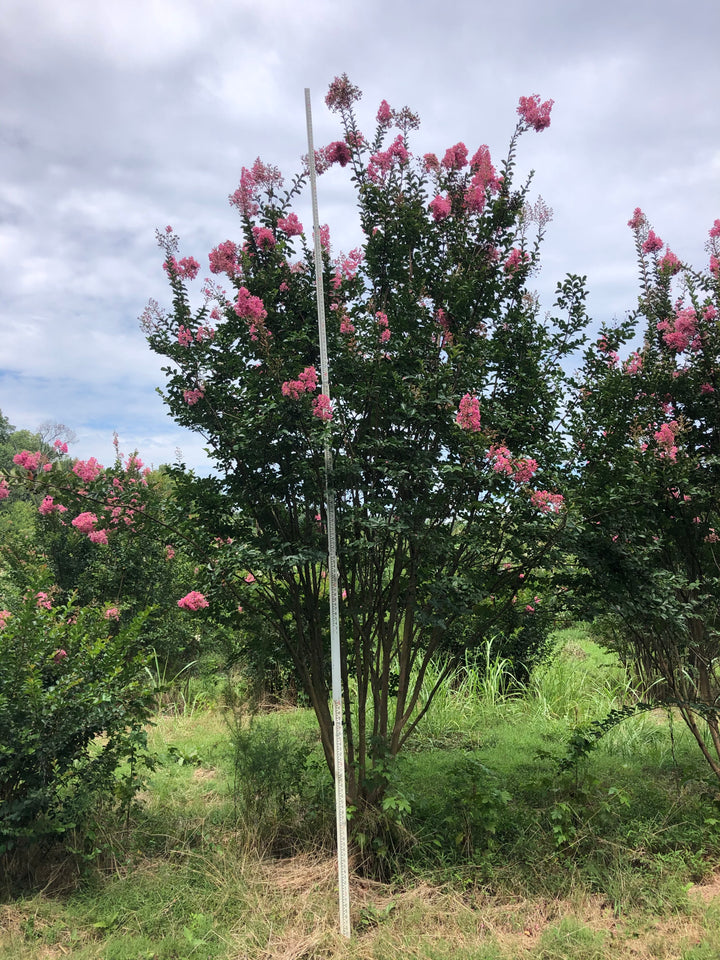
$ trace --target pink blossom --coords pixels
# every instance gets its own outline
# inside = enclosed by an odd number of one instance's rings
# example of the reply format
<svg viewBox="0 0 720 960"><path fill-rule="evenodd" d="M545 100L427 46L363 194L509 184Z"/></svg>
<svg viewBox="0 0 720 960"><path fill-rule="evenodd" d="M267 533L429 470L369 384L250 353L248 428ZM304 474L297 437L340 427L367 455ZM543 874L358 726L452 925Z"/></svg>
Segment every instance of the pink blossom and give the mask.
<svg viewBox="0 0 720 960"><path fill-rule="evenodd" d="M423 167L426 172L439 171L440 167L440 163L437 157L434 153L426 153L423 157Z"/></svg>
<svg viewBox="0 0 720 960"><path fill-rule="evenodd" d="M448 170L457 170L467 165L468 150L464 143L461 142L447 149L441 164Z"/></svg>
<svg viewBox="0 0 720 960"><path fill-rule="evenodd" d="M84 483L91 483L97 478L104 468L93 456L89 460L85 461L77 460L74 464L72 470Z"/></svg>
<svg viewBox="0 0 720 960"><path fill-rule="evenodd" d="M196 389L187 389L183 391L183 399L189 406L193 406L203 399L205 395L204 391L201 387Z"/></svg>
<svg viewBox="0 0 720 960"><path fill-rule="evenodd" d="M330 250L330 233L329 226L326 224L320 226L319 231L321 248L329 254Z"/></svg>
<svg viewBox="0 0 720 960"><path fill-rule="evenodd" d="M710 304L704 309L703 315L704 319L709 321L714 320L717 316L717 311L714 305Z"/></svg>
<svg viewBox="0 0 720 960"><path fill-rule="evenodd" d="M267 315L263 302L259 297L251 295L247 287L241 286L238 292L236 303L234 307L235 311L239 317L250 320L256 323L265 320Z"/></svg>
<svg viewBox="0 0 720 960"><path fill-rule="evenodd" d="M103 545L108 545L108 538L106 530L92 530L88 532L88 537L91 542Z"/></svg>
<svg viewBox="0 0 720 960"><path fill-rule="evenodd" d="M256 579L254 575L250 572L251 573L248 573L244 579L246 583L250 584L256 582Z"/></svg>
<svg viewBox="0 0 720 960"><path fill-rule="evenodd" d="M94 530L98 520L97 516L95 514L88 512L83 512L73 519L71 523L79 532L88 534Z"/></svg>
<svg viewBox="0 0 720 960"><path fill-rule="evenodd" d="M55 504L53 496L46 495L39 506L38 510L41 515L47 516L55 512L67 512L67 508L61 504Z"/></svg>
<svg viewBox="0 0 720 960"><path fill-rule="evenodd" d="M177 340L180 345L189 346L193 341L193 335L191 330L183 325L180 325L178 331Z"/></svg>
<svg viewBox="0 0 720 960"><path fill-rule="evenodd" d="M442 308L438 308L436 317L436 321L442 330L441 346L451 347L453 345L454 339L449 319L446 313Z"/></svg>
<svg viewBox="0 0 720 960"><path fill-rule="evenodd" d="M523 458L517 460L513 465L513 472L512 476L514 481L519 484L528 482L538 470L538 464L536 460L532 458Z"/></svg>
<svg viewBox="0 0 720 960"><path fill-rule="evenodd" d="M342 141L336 141L329 144L326 149L326 154L329 164L338 164L343 168L350 162L351 158L350 150L346 142Z"/></svg>
<svg viewBox="0 0 720 960"><path fill-rule="evenodd" d="M700 394L712 394L716 391L713 385L709 383L703 383L700 388Z"/></svg>
<svg viewBox="0 0 720 960"><path fill-rule="evenodd" d="M629 220L627 225L634 230L639 230L646 224L646 218L641 209L638 206L634 211L632 218Z"/></svg>
<svg viewBox="0 0 720 960"><path fill-rule="evenodd" d="M656 235L652 229L651 229L648 234L647 238L642 245L642 252L646 254L652 252L656 252L662 249L663 245L663 241Z"/></svg>
<svg viewBox="0 0 720 960"><path fill-rule="evenodd" d="M666 274L673 275L679 272L682 266L681 262L677 256L671 251L669 247L666 247L666 252L660 260L658 266L661 272Z"/></svg>
<svg viewBox="0 0 720 960"><path fill-rule="evenodd" d="M317 387L317 372L314 366L310 366L305 368L297 380L286 381L282 384L281 391L284 396L297 400L306 392L313 392Z"/></svg>
<svg viewBox="0 0 720 960"><path fill-rule="evenodd" d="M192 257L187 257L180 260L177 266L177 273L182 278L191 280L195 278L200 268L200 264Z"/></svg>
<svg viewBox="0 0 720 960"><path fill-rule="evenodd" d="M697 316L692 306L682 310L678 309L674 321L663 320L657 324L657 328L663 335L663 341L678 353L685 351L691 346L697 334Z"/></svg>
<svg viewBox="0 0 720 960"><path fill-rule="evenodd" d="M347 316L343 315L341 319L340 328L341 333L349 335L355 333L355 327Z"/></svg>
<svg viewBox="0 0 720 960"><path fill-rule="evenodd" d="M330 399L326 394L320 394L313 400L312 409L313 415L319 419L325 421L330 421L332 418L332 407Z"/></svg>
<svg viewBox="0 0 720 960"><path fill-rule="evenodd" d="M507 273L514 273L524 265L529 262L529 255L518 248L513 248L510 253L504 265L504 268Z"/></svg>
<svg viewBox="0 0 720 960"><path fill-rule="evenodd" d="M276 242L275 238L270 228L253 226L252 230L253 236L256 244L259 249L268 250L275 246Z"/></svg>
<svg viewBox="0 0 720 960"><path fill-rule="evenodd" d="M340 77L336 77L330 85L328 93L325 98L325 102L329 109L334 112L349 109L353 102L359 100L361 96L361 92L359 88L350 82L345 72Z"/></svg>
<svg viewBox="0 0 720 960"><path fill-rule="evenodd" d="M642 356L636 351L626 360L625 373L629 375L633 375L641 372L643 364Z"/></svg>
<svg viewBox="0 0 720 960"><path fill-rule="evenodd" d="M491 445L485 458L490 462L495 473L511 476L514 468L512 462L510 450L505 445Z"/></svg>
<svg viewBox="0 0 720 960"><path fill-rule="evenodd" d="M68 454L68 444L64 442L59 439L54 440L54 445L57 451L61 454Z"/></svg>
<svg viewBox="0 0 720 960"><path fill-rule="evenodd" d="M667 423L662 424L659 430L654 433L654 437L660 450L658 455L662 458L667 458L675 462L678 449L675 443L676 434L679 429L679 423L674 420Z"/></svg>
<svg viewBox="0 0 720 960"><path fill-rule="evenodd" d="M0 500L6 499L10 496L10 492L8 484L5 479L0 479Z"/></svg>
<svg viewBox="0 0 720 960"><path fill-rule="evenodd" d="M554 512L558 512L564 504L564 498L561 494L557 494L546 491L533 491L531 494L531 504L543 513Z"/></svg>
<svg viewBox="0 0 720 960"><path fill-rule="evenodd" d="M441 195L438 195L430 202L429 207L436 222L443 220L449 216L451 212L451 203L449 199Z"/></svg>
<svg viewBox="0 0 720 960"><path fill-rule="evenodd" d="M550 114L554 101L550 100L546 101L541 104L539 95L536 94L529 97L521 97L518 105L517 112L528 127L532 127L535 131L540 132L550 126Z"/></svg>
<svg viewBox="0 0 720 960"><path fill-rule="evenodd" d="M209 257L210 271L215 274L223 273L232 278L240 272L240 268L238 262L238 250L236 245L232 240L228 240L221 243L210 252Z"/></svg>
<svg viewBox="0 0 720 960"><path fill-rule="evenodd" d="M55 664L60 664L67 656L67 652L61 648L56 651L53 656L53 660Z"/></svg>
<svg viewBox="0 0 720 960"><path fill-rule="evenodd" d="M119 620L120 616L120 612L119 608L115 607L110 607L105 610L104 614L104 618L110 620L110 619Z"/></svg>
<svg viewBox="0 0 720 960"><path fill-rule="evenodd" d="M720 219L715 219L713 226L708 233L711 238L716 238L720 237Z"/></svg>
<svg viewBox="0 0 720 960"><path fill-rule="evenodd" d="M10 611L6 610L0 610L0 629L4 629L7 625L8 621L12 615Z"/></svg>
<svg viewBox="0 0 720 960"><path fill-rule="evenodd" d="M709 267L710 272L713 273L716 277L720 277L720 261L717 256L713 254L710 256Z"/></svg>
<svg viewBox="0 0 720 960"><path fill-rule="evenodd" d="M13 462L18 465L29 471L36 471L41 463L42 457L41 452L31 453L25 449L19 453L13 456Z"/></svg>
<svg viewBox="0 0 720 960"><path fill-rule="evenodd" d="M287 217L278 219L277 228L288 236L301 236L304 232L303 226L296 214L291 212Z"/></svg>
<svg viewBox="0 0 720 960"><path fill-rule="evenodd" d="M387 101L383 98L378 109L376 118L378 123L382 126L387 126L391 123L392 117L392 111Z"/></svg>
<svg viewBox="0 0 720 960"><path fill-rule="evenodd" d="M43 608L48 610L52 609L52 602L49 596L46 592L40 592L36 593L35 597L36 601L36 608Z"/></svg>
<svg viewBox="0 0 720 960"><path fill-rule="evenodd" d="M208 607L209 603L203 594L197 591L192 591L177 602L178 607L192 611L196 611Z"/></svg>
<svg viewBox="0 0 720 960"><path fill-rule="evenodd" d="M166 545L165 550L165 554L166 560L170 561L175 558L176 552L172 545Z"/></svg>
<svg viewBox="0 0 720 960"><path fill-rule="evenodd" d="M479 402L477 396L466 393L460 401L458 411L455 419L457 424L463 429L473 432L479 432L481 428L481 420Z"/></svg>
<svg viewBox="0 0 720 960"><path fill-rule="evenodd" d="M196 332L195 338L197 342L201 342L205 339L206 340L213 340L215 336L215 329L211 327L207 327L200 325Z"/></svg>

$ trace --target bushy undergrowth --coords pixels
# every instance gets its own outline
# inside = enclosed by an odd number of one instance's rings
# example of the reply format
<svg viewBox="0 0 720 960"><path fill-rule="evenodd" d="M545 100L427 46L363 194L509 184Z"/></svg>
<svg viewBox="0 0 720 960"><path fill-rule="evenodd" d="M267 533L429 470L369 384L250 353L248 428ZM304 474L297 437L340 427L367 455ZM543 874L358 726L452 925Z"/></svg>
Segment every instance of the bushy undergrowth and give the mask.
<svg viewBox="0 0 720 960"><path fill-rule="evenodd" d="M145 617L140 616L124 629L100 610L89 607L76 609L72 602L54 609L51 596L40 590L29 593L15 614L7 614L0 634L0 856L21 845L51 840L86 827L94 807L99 801L128 804L141 784L140 772L146 761L146 725L152 712L152 694L139 649L139 638Z"/></svg>

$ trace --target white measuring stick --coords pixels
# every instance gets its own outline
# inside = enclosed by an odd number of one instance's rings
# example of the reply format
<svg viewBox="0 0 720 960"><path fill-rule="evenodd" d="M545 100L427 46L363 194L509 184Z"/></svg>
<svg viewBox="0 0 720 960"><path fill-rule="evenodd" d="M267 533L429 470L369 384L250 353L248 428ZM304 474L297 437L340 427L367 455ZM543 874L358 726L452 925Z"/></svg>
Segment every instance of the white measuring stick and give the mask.
<svg viewBox="0 0 720 960"><path fill-rule="evenodd" d="M334 739L334 758L340 923L340 933L347 938L351 936L345 773L345 760L342 705L337 557L336 544L335 499L333 484L333 466L329 434L324 446L329 579L331 656ZM312 202L317 309L319 333L322 393L330 399L321 251L311 110L310 90L305 88L305 99L308 145L308 160Z"/></svg>

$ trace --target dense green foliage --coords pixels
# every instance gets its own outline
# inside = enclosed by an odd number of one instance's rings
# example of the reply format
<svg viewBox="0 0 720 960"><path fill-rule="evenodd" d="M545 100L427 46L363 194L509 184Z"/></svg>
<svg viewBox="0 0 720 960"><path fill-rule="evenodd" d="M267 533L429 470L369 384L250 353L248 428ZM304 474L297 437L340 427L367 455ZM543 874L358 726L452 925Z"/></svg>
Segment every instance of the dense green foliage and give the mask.
<svg viewBox="0 0 720 960"><path fill-rule="evenodd" d="M720 536L720 328L717 317L720 309L720 221L716 220L707 245L711 268L700 272L682 264L658 239L638 209L630 223L635 233L642 287L637 313L623 325L605 329L587 354L574 425L574 439L584 464L578 473L574 501L582 519L571 544L583 572L578 585L582 604L594 603L594 613L604 617L602 636L635 664L649 698L677 705L714 773L720 777L720 742L718 704L720 698L718 598L720 594L718 563ZM641 343L624 361L617 351L634 337L640 321Z"/></svg>
<svg viewBox="0 0 720 960"><path fill-rule="evenodd" d="M139 616L123 630L99 609L76 607L72 602L55 607L50 593L39 590L29 592L22 606L14 614L4 613L0 638L0 855L27 840L36 842L61 836L76 827L84 827L98 800L129 802L141 783L139 772L146 758L146 728L153 701L139 638L145 617ZM120 778L116 775L120 764L129 764Z"/></svg>

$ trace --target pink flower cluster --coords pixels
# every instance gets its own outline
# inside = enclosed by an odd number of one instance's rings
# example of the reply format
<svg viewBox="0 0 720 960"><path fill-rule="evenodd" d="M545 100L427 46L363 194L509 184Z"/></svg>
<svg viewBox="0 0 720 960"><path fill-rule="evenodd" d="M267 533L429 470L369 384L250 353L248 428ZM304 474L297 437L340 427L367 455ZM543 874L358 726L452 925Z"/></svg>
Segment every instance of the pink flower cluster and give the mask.
<svg viewBox="0 0 720 960"><path fill-rule="evenodd" d="M232 278L236 276L240 271L240 267L238 261L238 249L235 243L231 239L221 243L210 252L209 257L210 271L215 274L223 273Z"/></svg>
<svg viewBox="0 0 720 960"><path fill-rule="evenodd" d="M287 217L278 219L277 228L288 236L301 236L304 232L303 226L296 214L291 212Z"/></svg>
<svg viewBox="0 0 720 960"><path fill-rule="evenodd" d="M387 315L381 311L376 311L375 318L380 331L380 342L384 344L388 342L391 336L391 332L389 328L389 321Z"/></svg>
<svg viewBox="0 0 720 960"><path fill-rule="evenodd" d="M479 432L481 428L481 420L479 402L478 398L470 393L466 393L460 401L458 411L456 415L456 423L463 429L473 432Z"/></svg>
<svg viewBox="0 0 720 960"><path fill-rule="evenodd" d="M71 522L72 524L79 532L87 534L95 530L98 520L97 516L90 512L84 512L75 517Z"/></svg>
<svg viewBox="0 0 720 960"><path fill-rule="evenodd" d="M119 608L115 607L110 607L105 610L104 614L104 618L108 620L113 619L117 621L120 619L120 613Z"/></svg>
<svg viewBox="0 0 720 960"><path fill-rule="evenodd" d="M325 154L329 165L338 164L343 168L350 162L351 158L350 150L346 142L342 141L334 141L325 148Z"/></svg>
<svg viewBox="0 0 720 960"><path fill-rule="evenodd" d="M178 262L173 256L169 256L163 266L166 272L184 279L194 280L200 268L200 264L192 257L183 258Z"/></svg>
<svg viewBox="0 0 720 960"><path fill-rule="evenodd" d="M251 170L243 167L241 173L240 186L229 198L231 204L239 208L244 217L249 218L255 216L259 211L257 200L258 191L263 188L270 192L282 186L283 179L278 168L268 164L264 164L258 156Z"/></svg>
<svg viewBox="0 0 720 960"><path fill-rule="evenodd" d="M508 448L503 445L492 445L485 456L491 464L494 472L509 476L518 484L527 484L538 470L538 462L532 457L514 458Z"/></svg>
<svg viewBox="0 0 720 960"><path fill-rule="evenodd" d="M8 484L5 479L0 479L0 500L6 499L10 496L10 492Z"/></svg>
<svg viewBox="0 0 720 960"><path fill-rule="evenodd" d="M507 273L514 273L524 265L528 263L530 258L528 254L518 248L513 248L510 253L504 265L504 268Z"/></svg>
<svg viewBox="0 0 720 960"><path fill-rule="evenodd" d="M64 442L57 438L54 442L54 446L58 452L62 455L68 454L68 444Z"/></svg>
<svg viewBox="0 0 720 960"><path fill-rule="evenodd" d="M468 159L468 150L464 143L460 142L446 150L444 157L442 161L442 166L449 170L458 170L467 165Z"/></svg>
<svg viewBox="0 0 720 960"><path fill-rule="evenodd" d="M636 351L631 354L626 363L625 368L625 373L629 375L639 374L642 370L643 362L642 356Z"/></svg>
<svg viewBox="0 0 720 960"><path fill-rule="evenodd" d="M242 286L239 290L234 308L238 316L256 323L262 322L267 317L267 313L264 307L263 301L259 297L251 295L249 291L246 287Z"/></svg>
<svg viewBox="0 0 720 960"><path fill-rule="evenodd" d="M346 73L344 73L339 77L335 77L330 85L328 93L325 98L325 102L329 109L334 112L349 109L353 102L359 100L361 96L361 92L359 88L350 82Z"/></svg>
<svg viewBox="0 0 720 960"><path fill-rule="evenodd" d="M297 400L306 392L311 393L317 389L318 381L317 372L314 366L310 366L305 368L299 376L297 380L286 381L282 383L281 391L284 396Z"/></svg>
<svg viewBox="0 0 720 960"><path fill-rule="evenodd" d="M489 150L486 145L482 145L476 152L471 161L471 170L473 175L464 197L465 206L468 211L480 213L484 208L487 189L496 194L500 187L502 180L498 176L492 163Z"/></svg>
<svg viewBox="0 0 720 960"><path fill-rule="evenodd" d="M7 625L8 620L10 619L12 615L10 611L6 610L0 610L0 629L4 629Z"/></svg>
<svg viewBox="0 0 720 960"><path fill-rule="evenodd" d="M193 406L205 397L205 391L200 387L195 389L187 389L183 391L183 399L189 406Z"/></svg>
<svg viewBox="0 0 720 960"><path fill-rule="evenodd" d="M446 219L451 214L451 202L449 198L441 195L438 195L430 202L429 207L433 217L436 222Z"/></svg>
<svg viewBox="0 0 720 960"><path fill-rule="evenodd" d="M675 275L681 270L682 264L678 257L666 246L666 250L660 261L659 259L658 267L661 272L668 275Z"/></svg>
<svg viewBox="0 0 720 960"><path fill-rule="evenodd" d="M347 315L343 315L341 319L340 326L340 332L347 335L352 335L356 329Z"/></svg>
<svg viewBox="0 0 720 960"><path fill-rule="evenodd" d="M343 278L347 280L352 280L356 275L364 256L363 251L358 248L354 248L346 257L341 253L334 261L335 272L331 282L331 286L333 290L337 291L342 284Z"/></svg>
<svg viewBox="0 0 720 960"><path fill-rule="evenodd" d="M187 346L193 343L193 335L191 330L183 325L180 325L178 331L177 340L180 345Z"/></svg>
<svg viewBox="0 0 720 960"><path fill-rule="evenodd" d="M273 232L269 228L263 227L253 226L252 231L253 237L258 248L264 250L268 250L275 246L276 242Z"/></svg>
<svg viewBox="0 0 720 960"><path fill-rule="evenodd" d="M674 321L664 320L657 323L657 328L663 335L663 340L669 347L677 352L681 353L689 348L698 349L700 345L697 335L697 316L692 306L682 310L678 308Z"/></svg>
<svg viewBox="0 0 720 960"><path fill-rule="evenodd" d="M192 611L196 611L208 607L209 603L203 594L197 591L192 591L177 602L178 607Z"/></svg>
<svg viewBox="0 0 720 960"><path fill-rule="evenodd" d="M657 252L661 250L663 246L663 242L655 233L651 228L648 235L641 248L643 253L648 254L648 253Z"/></svg>
<svg viewBox="0 0 720 960"><path fill-rule="evenodd" d="M104 468L93 456L89 460L85 461L77 460L74 464L72 470L84 483L91 483L97 478Z"/></svg>
<svg viewBox="0 0 720 960"><path fill-rule="evenodd" d="M54 512L62 513L63 512L67 512L67 508L61 504L55 504L53 496L46 495L38 508L39 513L43 516L51 515Z"/></svg>
<svg viewBox="0 0 720 960"><path fill-rule="evenodd" d="M558 513L564 504L564 497L560 494L552 493L548 491L533 491L530 498L531 504L543 513L555 512Z"/></svg>
<svg viewBox="0 0 720 960"><path fill-rule="evenodd" d="M49 610L52 609L52 602L49 596L46 592L40 591L35 595L36 603L36 607L45 609Z"/></svg>
<svg viewBox="0 0 720 960"><path fill-rule="evenodd" d="M313 401L312 408L313 416L314 416L323 421L330 421L332 418L332 407L330 399L326 394L319 394Z"/></svg>
<svg viewBox="0 0 720 960"><path fill-rule="evenodd" d="M539 95L536 94L529 97L521 97L519 101L517 111L521 118L527 126L533 128L535 131L540 132L550 126L550 115L554 100L549 100L541 103Z"/></svg>
<svg viewBox="0 0 720 960"><path fill-rule="evenodd" d="M408 162L410 155L404 143L403 137L400 133L386 151L381 151L371 155L367 169L368 178L373 182L377 183L382 181L391 169L395 161L402 165Z"/></svg>
<svg viewBox="0 0 720 960"><path fill-rule="evenodd" d="M675 443L676 435L679 429L679 423L674 420L667 423L662 424L659 430L653 434L659 448L658 456L661 458L666 458L672 461L676 461L678 449Z"/></svg>
<svg viewBox="0 0 720 960"><path fill-rule="evenodd" d="M13 456L13 461L16 465L20 466L29 471L36 471L42 461L42 456L41 452L31 453L25 449L19 453Z"/></svg>

